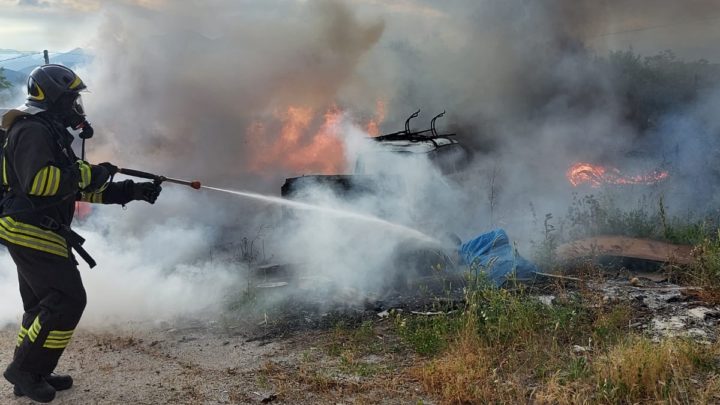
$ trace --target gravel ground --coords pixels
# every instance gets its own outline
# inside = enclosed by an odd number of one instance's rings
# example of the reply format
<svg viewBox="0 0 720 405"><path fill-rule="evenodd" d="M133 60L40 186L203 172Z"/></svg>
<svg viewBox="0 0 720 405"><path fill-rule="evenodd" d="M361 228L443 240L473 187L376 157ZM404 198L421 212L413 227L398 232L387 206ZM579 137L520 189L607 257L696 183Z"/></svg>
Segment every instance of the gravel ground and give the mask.
<svg viewBox="0 0 720 405"><path fill-rule="evenodd" d="M321 346L332 339L330 332L299 332L289 338L255 341L239 334L211 328L166 328L151 330L124 327L120 330L92 331L81 327L60 362L57 371L72 374L76 385L68 391L59 392L53 404L241 404L276 403L280 404L357 403L417 403L418 387L405 381L397 384L388 392L387 386L369 381L363 384L363 388L349 390L341 383L327 390L313 390L305 380L293 380L300 370L310 368L321 370L330 369L335 360L324 355L308 364L307 352L322 353ZM15 328L0 329L0 357L5 365L11 359L16 333ZM3 380L0 390L0 404L33 404L29 399L14 397L11 385Z"/></svg>
<svg viewBox="0 0 720 405"><path fill-rule="evenodd" d="M75 379L75 387L65 392L60 392L53 403L64 404L118 404L123 403L146 404L175 403L257 403L260 398L251 392L263 391L256 383L255 372L262 363L283 350L283 342L274 342L267 344L245 342L245 337L220 335L201 330L172 330L166 331L157 331L142 333L137 331L101 332L79 331L58 366L58 371L71 374ZM0 332L0 355L5 365L11 357L16 330L7 329ZM0 404L25 404L33 402L26 399L15 399L10 384L5 384L0 392Z"/></svg>

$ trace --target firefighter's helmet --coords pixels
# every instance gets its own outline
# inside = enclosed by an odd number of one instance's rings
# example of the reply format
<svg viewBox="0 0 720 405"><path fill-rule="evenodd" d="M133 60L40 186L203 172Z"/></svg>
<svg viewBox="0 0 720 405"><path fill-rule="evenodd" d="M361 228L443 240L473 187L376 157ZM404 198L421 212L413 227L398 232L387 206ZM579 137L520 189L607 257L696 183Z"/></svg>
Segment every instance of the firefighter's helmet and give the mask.
<svg viewBox="0 0 720 405"><path fill-rule="evenodd" d="M70 96L75 99L81 90L85 90L86 86L79 76L70 69L64 66L55 64L47 64L36 68L30 73L27 84L27 91L28 95L26 104L32 106L48 110L53 108L65 96Z"/></svg>
<svg viewBox="0 0 720 405"><path fill-rule="evenodd" d="M36 68L32 71L28 79L28 93L26 105L30 107L34 107L48 112L66 127L79 128L85 123L85 112L80 92L86 89L86 85L75 72L65 66L53 64L47 64Z"/></svg>

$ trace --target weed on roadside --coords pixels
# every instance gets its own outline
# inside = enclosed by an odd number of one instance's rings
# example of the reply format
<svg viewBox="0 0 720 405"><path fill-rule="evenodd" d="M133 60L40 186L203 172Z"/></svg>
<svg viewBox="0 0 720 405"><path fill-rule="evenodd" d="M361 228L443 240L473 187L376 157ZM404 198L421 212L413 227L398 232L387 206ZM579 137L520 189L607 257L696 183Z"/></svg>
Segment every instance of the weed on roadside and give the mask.
<svg viewBox="0 0 720 405"><path fill-rule="evenodd" d="M717 387L719 375L718 344L708 345L677 339L669 339L657 343L632 333L629 328L633 313L627 304L603 303L601 297L580 293L557 301L551 305L544 304L521 288L511 290L485 288L468 292L465 310L453 320L460 326L443 334L447 344L436 346L434 351L422 353L430 356L430 360L412 369L411 374L420 381L426 391L436 393L443 404L503 403L627 403L660 402L688 403L719 394L708 390L709 385ZM446 321L436 317L434 322L423 318L419 324L417 320L405 319L405 323L414 322L414 336L424 336L443 329ZM423 346L411 345L423 350Z"/></svg>

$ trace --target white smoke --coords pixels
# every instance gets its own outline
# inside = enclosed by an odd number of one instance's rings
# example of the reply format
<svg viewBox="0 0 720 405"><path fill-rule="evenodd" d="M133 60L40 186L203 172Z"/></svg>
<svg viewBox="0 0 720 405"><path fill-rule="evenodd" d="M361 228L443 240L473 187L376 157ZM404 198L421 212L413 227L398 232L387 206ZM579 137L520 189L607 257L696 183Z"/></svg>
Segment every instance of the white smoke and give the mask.
<svg viewBox="0 0 720 405"><path fill-rule="evenodd" d="M318 115L335 107L348 112L348 122L362 122L381 99L388 108L382 130L397 131L408 114L422 107L423 115L412 123L424 129L431 117L447 108L448 116L438 125L460 133L459 139L477 153L472 167L446 177L426 160L371 151L361 129L347 123L342 124L349 173L362 154L366 173L381 179L382 194L360 198L350 203L318 188L309 196L315 203L377 215L436 236L449 230L466 239L497 225L509 228L510 236L525 242L533 238L535 216L550 212L563 215L573 190L563 175L573 161L613 159L642 144L650 157L628 159L637 167L659 163L681 133L694 138L681 144L676 163L685 177L712 180L702 168L712 162L706 145L718 132L717 97L706 96L664 120L653 142L639 143L640 131L628 123L615 78L592 54L619 47L617 37L602 35L625 29L703 18L718 10L717 2L700 0L681 4L670 0L637 2L576 0L413 1L386 3L371 0L293 2L157 2L151 9L117 2L97 3L105 15L94 43L95 62L80 73L91 88L85 103L98 133L90 146L90 159L182 178L198 178L211 185L277 194L284 178L313 173L287 170L281 161L258 170L247 163L263 152L249 130L257 121L264 125L268 145L277 139L282 126L276 112L303 106ZM150 319L216 309L222 304L223 288L243 278L238 264L209 260L216 245L254 234L259 227L268 226L267 250L277 260L301 263L316 274L359 289L370 290L386 281L396 252L408 240L381 227L314 214L294 213L290 221L280 208L223 195L176 190L169 184L156 206L102 207L81 229L88 237L88 250L98 258L99 270L85 271L89 300L88 319ZM3 304L0 320L18 316L17 295L12 296L13 267L4 255L0 286ZM644 49L665 49L673 44L650 32L643 34ZM674 195L673 208L682 212L688 200L680 197L699 191L692 187ZM311 121L305 135L316 133L322 119ZM685 36L674 35L674 44Z"/></svg>
<svg viewBox="0 0 720 405"><path fill-rule="evenodd" d="M424 154L405 155L383 151L374 141L368 141L368 134L345 120L339 130L344 136L350 164L360 159L366 169L358 181L362 185L362 178L370 179L373 192L364 193L355 189L345 194L332 192L320 184L303 187L297 198L325 207L331 207L372 216L378 215L392 223L429 232L431 236L425 236L393 226L380 224L374 221L350 220L321 213L294 212L290 218L279 226L278 256L292 263L301 263L307 270L306 275L332 280L336 285L361 291L377 292L381 285L390 288L395 278L404 276L410 278L418 271L429 270L404 267L400 253L414 247L442 251L441 241L434 240L441 230L442 221L453 216L448 212L438 212L438 207L458 206L456 200L459 195ZM362 298L361 293L354 298Z"/></svg>
<svg viewBox="0 0 720 405"><path fill-rule="evenodd" d="M129 321L172 321L180 317L195 317L221 313L221 305L234 290L235 284L246 271L242 264L226 260L221 256L213 257L215 229L172 219L146 228L138 225L129 226L132 210L143 211L142 203L130 204L127 212L116 206L97 207L89 219L75 228L87 239L85 247L99 264L92 270L78 257L81 262L80 268L89 302L82 322L102 325L113 324L121 325ZM2 265L0 273L0 324L19 320L22 310L15 267L8 253L3 250L0 254ZM166 198L188 197L185 193L169 191Z"/></svg>

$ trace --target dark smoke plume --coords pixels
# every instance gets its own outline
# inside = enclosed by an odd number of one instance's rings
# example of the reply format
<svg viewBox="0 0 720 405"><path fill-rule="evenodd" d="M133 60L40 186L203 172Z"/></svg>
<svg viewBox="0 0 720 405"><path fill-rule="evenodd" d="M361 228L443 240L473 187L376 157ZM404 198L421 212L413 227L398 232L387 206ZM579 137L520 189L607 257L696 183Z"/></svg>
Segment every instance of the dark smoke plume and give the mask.
<svg viewBox="0 0 720 405"><path fill-rule="evenodd" d="M94 43L95 62L82 73L93 90L85 101L98 135L91 148L91 158L180 177L198 177L209 184L277 194L284 178L314 173L320 162L342 160L345 172L353 172L352 160L365 151L362 128L381 103L384 107L381 131L398 131L406 117L420 107L423 113L413 126L425 128L433 115L447 109L441 130L454 130L476 155L472 167L461 173L443 177L425 161L388 156L376 158L371 173L399 177L406 186L347 208L385 215L388 219L435 234L450 230L467 239L493 226L506 227L524 250L538 229L532 225L546 212L564 213L573 191L564 175L570 164L580 160L622 164L631 169L652 169L671 160L673 180L649 191L673 196L666 202L678 212L694 203L683 196L707 196L718 177L703 168L716 160L719 98L712 62L688 66L672 62L662 66L698 69L698 87L682 102L647 112L638 110L635 95L659 99L637 90L663 88L644 86L643 62L622 64L608 56L610 51L633 51L649 55L693 43L696 50L710 49L720 38L703 37L701 29L720 16L720 5L714 0L582 0L340 1L268 1L242 2L225 0L210 2L152 2L154 8L102 2L104 21ZM137 250L153 239L153 232L193 234L192 255L155 261L146 271L159 277L178 269L211 270L204 253L229 238L253 234L262 225L276 222L278 238L267 245L278 258L313 263L323 275L366 289L382 281L389 256L404 241L394 234L314 216L300 218L298 228L286 228L276 209L224 196L168 188L157 206L131 209L107 231L100 220L118 213L107 210L95 221L99 246L113 246L100 236L135 238L123 248ZM343 117L337 127L346 148L340 157L336 148L309 148L317 134L327 134L327 112ZM312 163L305 169L290 165L301 151L308 151ZM275 147L288 128L295 136L291 147ZM316 200L323 204L344 205L318 190ZM718 53L689 57L720 61ZM623 67L640 67L638 76ZM186 291L180 281L175 291ZM121 266L139 266L131 260Z"/></svg>

